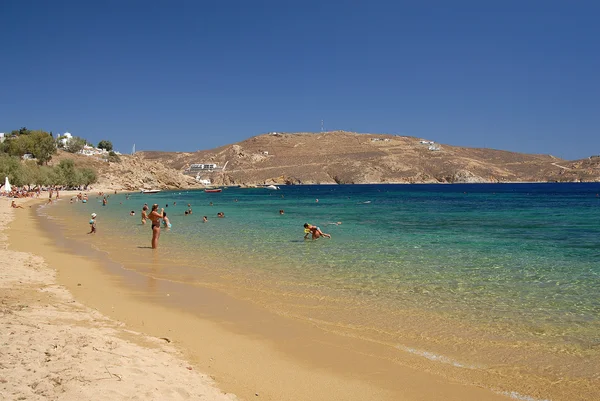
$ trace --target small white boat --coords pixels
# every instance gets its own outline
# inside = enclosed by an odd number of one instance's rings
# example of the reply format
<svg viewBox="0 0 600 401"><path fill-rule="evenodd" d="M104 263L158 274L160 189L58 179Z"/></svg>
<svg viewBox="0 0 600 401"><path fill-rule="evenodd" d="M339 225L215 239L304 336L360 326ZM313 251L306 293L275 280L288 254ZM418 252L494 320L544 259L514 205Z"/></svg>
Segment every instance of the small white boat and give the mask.
<svg viewBox="0 0 600 401"><path fill-rule="evenodd" d="M264 188L266 188L272 190L279 190L280 188L274 185L269 185Z"/></svg>
<svg viewBox="0 0 600 401"><path fill-rule="evenodd" d="M144 194L152 194L160 192L160 190L154 189L150 190L141 190L141 193Z"/></svg>

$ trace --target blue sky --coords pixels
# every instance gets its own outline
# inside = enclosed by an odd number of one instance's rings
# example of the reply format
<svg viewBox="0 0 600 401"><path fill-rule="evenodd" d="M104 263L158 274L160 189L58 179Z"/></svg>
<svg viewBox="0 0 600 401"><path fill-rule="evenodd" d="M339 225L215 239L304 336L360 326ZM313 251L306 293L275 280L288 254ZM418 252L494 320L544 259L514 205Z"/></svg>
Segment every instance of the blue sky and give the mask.
<svg viewBox="0 0 600 401"><path fill-rule="evenodd" d="M532 153L546 153L572 160L600 153L600 2L572 1L429 1L160 1L88 1L0 0L0 132L24 127L59 132L67 131L95 142L108 138L121 152L129 152L134 142L138 150L194 151L229 144L268 131L319 131L322 118L327 130L342 129L351 131L411 135L453 145L494 148Z"/></svg>

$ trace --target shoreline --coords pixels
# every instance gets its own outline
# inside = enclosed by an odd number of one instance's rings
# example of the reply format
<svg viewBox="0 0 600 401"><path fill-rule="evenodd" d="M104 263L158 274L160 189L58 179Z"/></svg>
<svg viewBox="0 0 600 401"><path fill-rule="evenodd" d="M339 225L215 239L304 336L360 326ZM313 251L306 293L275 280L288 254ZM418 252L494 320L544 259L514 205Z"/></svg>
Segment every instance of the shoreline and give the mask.
<svg viewBox="0 0 600 401"><path fill-rule="evenodd" d="M22 210L10 208L9 201L3 198L0 202L0 255L5 261L4 269L0 271L1 304L0 309L0 338L3 343L0 376L0 399L59 399L63 400L96 399L127 400L139 397L151 400L187 400L202 397L215 401L236 400L235 395L222 393L208 376L199 373L183 359L180 351L163 340L127 329L124 325L76 301L71 293L57 281L57 274L52 265L37 254L15 251L12 246L17 234L9 225L18 224L42 202L31 200L25 202Z"/></svg>
<svg viewBox="0 0 600 401"><path fill-rule="evenodd" d="M192 294L183 284L157 279L124 269L101 255L102 251L88 251L76 253L56 243L58 235L51 239L49 232L38 232L32 227L42 219L31 210L27 219L30 231L22 231L24 240L19 246L28 246L38 234L45 243L42 252L45 258L59 265L59 281L67 286L78 300L125 324L128 328L158 337L166 337L174 341L195 367L214 376L220 387L247 399L259 392L261 399L288 400L368 399L373 400L437 400L442 393L445 400L503 400L520 397L518 393L503 395L487 389L458 383L449 376L429 373L428 361L417 362L418 369L407 367L407 358L424 359L418 355L399 357L392 355L388 361L378 359L374 354L381 354L382 350L369 349L355 340L329 334L325 335L309 323L275 317L214 290L195 288ZM20 221L16 230L21 230L24 221ZM264 326L262 334L255 326ZM195 305L182 308L185 303Z"/></svg>
<svg viewBox="0 0 600 401"><path fill-rule="evenodd" d="M124 269L106 260L98 261L100 251L86 250L87 256L72 253L67 249L58 248L48 233L36 231L35 227L38 217L32 209L27 214L11 224L11 232L15 231L24 240L11 242L11 248L36 248L50 266L58 268L58 282L66 287L83 304L124 325L130 330L139 331L154 338L168 338L179 350L194 369L209 373L216 381L218 386L228 393L234 393L242 399L250 399L258 394L262 400L328 400L336 393L343 399L362 399L395 400L386 391L352 378L347 378L321 370L298 364L264 341L241 334L235 330L226 330L220 325L165 304L175 298L177 283L162 282L168 289L160 290L160 280L152 280L159 288L156 296L144 291L148 278ZM207 290L208 294L192 301L201 304L223 304L225 309L230 309L232 301L214 291ZM291 372L284 378L276 377L280 371ZM247 318L256 321L265 317L252 315ZM114 269L119 269L118 276Z"/></svg>

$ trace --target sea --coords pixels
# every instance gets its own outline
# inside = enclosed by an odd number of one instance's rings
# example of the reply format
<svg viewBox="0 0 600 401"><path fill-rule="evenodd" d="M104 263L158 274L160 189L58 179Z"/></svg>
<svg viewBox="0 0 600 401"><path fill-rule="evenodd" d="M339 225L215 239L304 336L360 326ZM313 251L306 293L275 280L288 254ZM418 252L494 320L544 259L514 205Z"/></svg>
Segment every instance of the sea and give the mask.
<svg viewBox="0 0 600 401"><path fill-rule="evenodd" d="M102 197L92 192L88 203L61 201L60 207L39 209L42 217L75 221L62 234L75 240L89 230L89 215L96 212L98 232L93 244L126 269L164 279L217 289L284 317L299 320L336 333L387 346L391 352L405 353L439 365L442 372L447 366L464 372L456 375L522 400L569 399L595 399L599 377L600 345L600 183L539 183L531 184L495 184L331 185L281 186L279 190L228 187L218 194L195 190L164 191L156 194L109 194L107 206L102 206ZM162 228L158 252L150 249L151 224L141 225L141 208L145 204L163 207L172 225L170 229ZM501 381L512 374L532 383L535 395L511 391ZM304 239L304 223L316 225L332 238ZM564 383L553 392L543 387L556 380ZM158 261L149 254L160 252Z"/></svg>

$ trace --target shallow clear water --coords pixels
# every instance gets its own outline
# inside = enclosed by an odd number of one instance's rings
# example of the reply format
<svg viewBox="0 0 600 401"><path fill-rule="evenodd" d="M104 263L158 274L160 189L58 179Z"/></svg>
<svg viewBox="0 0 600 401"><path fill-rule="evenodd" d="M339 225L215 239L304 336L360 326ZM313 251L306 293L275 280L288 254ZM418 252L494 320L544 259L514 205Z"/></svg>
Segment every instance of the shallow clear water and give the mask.
<svg viewBox="0 0 600 401"><path fill-rule="evenodd" d="M200 191L177 191L148 195L112 195L105 208L92 196L88 204L77 203L71 209L85 222L89 213L98 212L98 227L111 242L125 267L145 271L151 232L149 225L140 226L140 211L143 203L164 205L173 226L169 231L162 230L160 252L164 276L186 281L196 281L230 290L279 313L306 319L326 327L404 347L425 336L429 344L442 343L456 349L478 337L496 345L500 340L533 341L550 349L578 355L598 351L600 333L600 184L488 184L484 185L363 185L341 186L282 186L280 190L228 188L219 194ZM333 239L303 240L305 221L319 226ZM195 213L184 215L188 202ZM225 219L216 218L217 212L225 212ZM208 223L202 223L202 215L208 216ZM133 208L136 217L127 215Z"/></svg>

